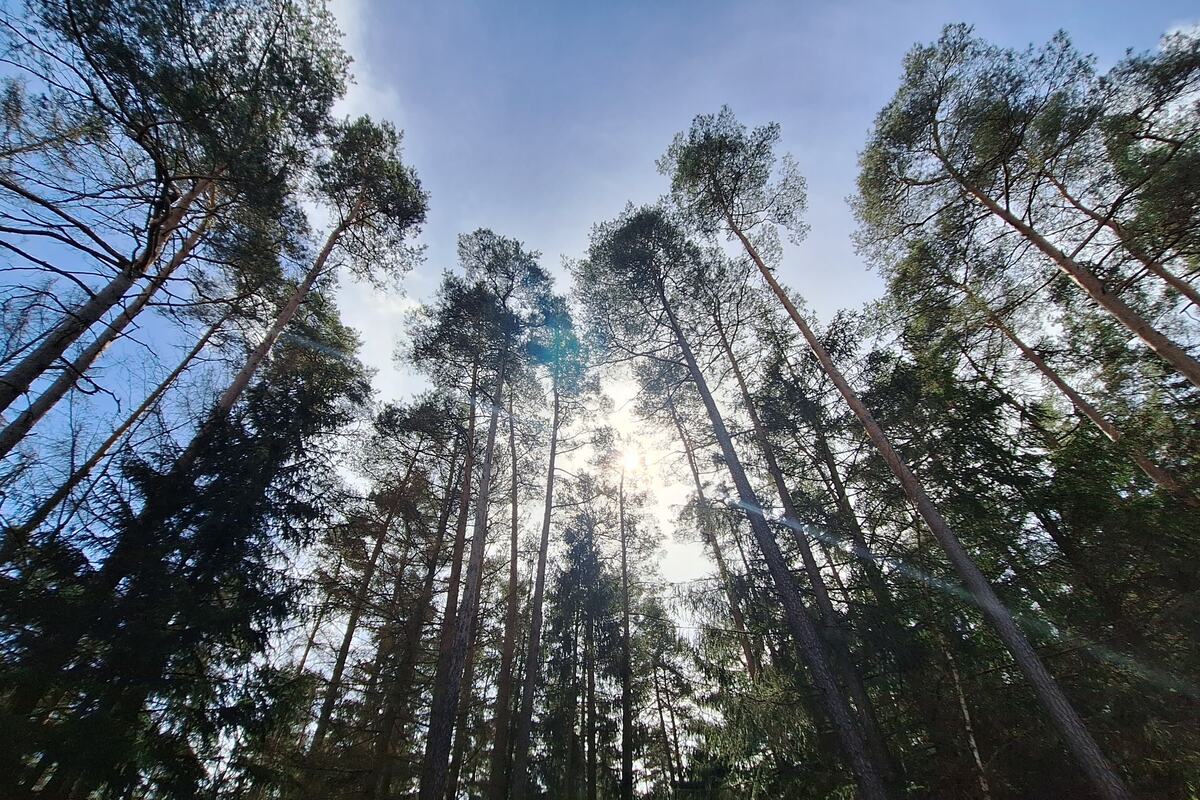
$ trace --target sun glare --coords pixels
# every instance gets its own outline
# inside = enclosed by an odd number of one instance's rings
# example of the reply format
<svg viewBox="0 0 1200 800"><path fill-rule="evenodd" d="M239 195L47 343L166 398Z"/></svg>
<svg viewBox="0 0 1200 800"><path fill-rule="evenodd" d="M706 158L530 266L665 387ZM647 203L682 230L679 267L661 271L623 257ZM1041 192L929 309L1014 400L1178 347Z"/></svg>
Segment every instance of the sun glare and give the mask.
<svg viewBox="0 0 1200 800"><path fill-rule="evenodd" d="M625 448L622 462L623 466L626 471L631 471L638 468L641 464L641 452L634 446L630 445Z"/></svg>

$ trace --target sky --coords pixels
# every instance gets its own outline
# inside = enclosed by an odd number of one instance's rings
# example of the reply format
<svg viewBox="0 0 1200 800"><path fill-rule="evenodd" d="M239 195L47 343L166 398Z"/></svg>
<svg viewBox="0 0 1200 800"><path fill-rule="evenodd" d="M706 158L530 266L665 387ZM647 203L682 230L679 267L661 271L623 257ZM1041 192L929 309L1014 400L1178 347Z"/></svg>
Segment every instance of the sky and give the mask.
<svg viewBox="0 0 1200 800"><path fill-rule="evenodd" d="M676 132L686 129L695 115L714 112L727 103L744 124L781 123L783 152L791 152L808 182L810 234L802 244L788 250L779 274L823 318L878 297L882 285L854 251L851 236L856 225L846 200L854 191L858 158L876 113L896 90L903 56L914 43L933 41L946 23L967 22L993 44L1020 47L1045 41L1061 28L1104 69L1129 49L1152 50L1164 32L1200 23L1196 2L885 2L774 2L770 0L675 2L660 0L589 2L392 2L388 0L333 0L332 7L344 32L357 80L339 110L390 120L405 131L405 159L416 168L432 199L421 241L427 248L426 262L405 279L406 296L385 295L347 281L338 294L343 316L364 335L363 359L377 370L376 385L382 399L402 398L415 390L412 377L394 368L391 360L409 307L432 296L443 270L454 266L457 234L485 226L543 253L543 265L558 273L560 292L568 289L561 262L584 254L591 225L617 215L627 202L653 202L668 188L654 165ZM664 565L667 578L685 579L701 566L693 554L669 553ZM628 400L628 387L614 387L619 401Z"/></svg>

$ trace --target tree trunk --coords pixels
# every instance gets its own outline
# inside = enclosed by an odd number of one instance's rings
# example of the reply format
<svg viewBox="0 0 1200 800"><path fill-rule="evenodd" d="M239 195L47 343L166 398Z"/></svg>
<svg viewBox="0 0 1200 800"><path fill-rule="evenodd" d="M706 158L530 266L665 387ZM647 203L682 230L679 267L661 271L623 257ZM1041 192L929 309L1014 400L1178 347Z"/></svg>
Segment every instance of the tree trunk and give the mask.
<svg viewBox="0 0 1200 800"><path fill-rule="evenodd" d="M469 418L466 438L468 445L464 467L464 474L457 515L454 545L451 558L451 569L447 584L447 592L439 641L439 677L435 679L435 686L445 683L445 676L440 675L444 665L449 666L449 650L452 641L461 585L461 574L465 549L466 529L469 516L475 459L476 407L476 395L478 388L478 361L472 367L469 407Z"/></svg>
<svg viewBox="0 0 1200 800"><path fill-rule="evenodd" d="M52 495L42 502L21 526L10 530L9 536L0 552L0 563L4 563L8 557L11 537L19 531L22 537L37 528L70 494L79 484L83 482L110 451L159 401L205 347L211 338L232 317L232 312L227 312L210 327L206 331L176 367L126 418L81 466L76 469ZM12 546L18 546L20 542L12 539Z"/></svg>
<svg viewBox="0 0 1200 800"><path fill-rule="evenodd" d="M655 700L660 726L660 735L663 751L663 757L666 763L671 796L674 797L678 784L678 774L674 757L670 745L663 705L659 684L657 661L652 666L652 677Z"/></svg>
<svg viewBox="0 0 1200 800"><path fill-rule="evenodd" d="M719 314L713 317L723 352L731 367L759 449L783 507L785 522L792 531L815 597L820 617L825 629L825 638L833 655L833 663L840 675L841 681L858 710L866 739L876 763L885 770L882 778L891 786L899 783L894 761L882 733L871 701L850 653L843 618L833 607L824 578L814 556L810 543L799 522L787 483L779 466L773 446L769 439Z"/></svg>
<svg viewBox="0 0 1200 800"><path fill-rule="evenodd" d="M668 399L667 403L669 411L684 448L686 459L693 478L697 494L697 512L703 538L712 550L718 569L718 575L723 587L730 610L732 620L743 654L749 679L754 682L760 670L759 663L745 626L744 617L735 593L733 583L711 519L711 510L704 492L692 445L683 427L672 400Z"/></svg>
<svg viewBox="0 0 1200 800"><path fill-rule="evenodd" d="M977 201L1019 233L1045 255L1074 283L1082 289L1090 298L1183 375L1195 386L1200 387L1200 363L1181 347L1173 342L1116 295L1109 293L1103 283L1090 271L1055 246L1033 228L974 185L964 179L951 169L952 176Z"/></svg>
<svg viewBox="0 0 1200 800"><path fill-rule="evenodd" d="M944 651L962 717L964 730L972 757L978 773L978 778L981 790L981 795L984 800L990 800L991 796L990 788L986 775L985 767L976 738L966 696L963 691L957 667L950 649L946 647Z"/></svg>
<svg viewBox="0 0 1200 800"><path fill-rule="evenodd" d="M598 792L598 767L595 689L595 650L594 621L592 617L592 598L588 598L588 608L585 632L585 662L586 684L585 694L586 714L586 744L587 752L585 774L586 800L597 800Z"/></svg>
<svg viewBox="0 0 1200 800"><path fill-rule="evenodd" d="M1077 761L1101 797L1111 800L1131 800L1131 796L1094 740L1083 722L974 561L926 494L923 486L895 451L886 435L833 362L828 352L814 334L745 235L730 220L730 227L740 240L773 292L788 312L826 373L865 428L868 436L919 511L969 592L1010 652L1069 746Z"/></svg>
<svg viewBox="0 0 1200 800"><path fill-rule="evenodd" d="M467 729L474 690L474 682L475 666L479 648L477 639L480 613L478 609L479 596L477 593L475 603L476 607L475 620L463 672L462 691L459 701L455 722L452 754L445 796L445 800L456 800L460 783L461 770L466 750L469 733Z"/></svg>
<svg viewBox="0 0 1200 800"><path fill-rule="evenodd" d="M508 764L511 724L513 684L513 670L519 612L518 579L519 488L513 401L515 390L510 387L509 408L509 443L511 467L511 518L508 579L505 620L494 714L494 739L490 762L488 794L492 800L505 800L509 787Z"/></svg>
<svg viewBox="0 0 1200 800"><path fill-rule="evenodd" d="M173 257L155 276L142 291L115 319L108 323L91 344L62 369L57 378L23 411L0 431L0 458L6 456L29 432L86 374L92 365L149 303L171 276L188 258L203 236L207 220L190 234Z"/></svg>
<svg viewBox="0 0 1200 800"><path fill-rule="evenodd" d="M552 376L552 416L544 507L532 600L530 604L530 631L525 663L524 678L515 730L513 764L511 774L511 800L524 800L529 783L528 766L534 700L541 680L541 636L544 619L544 595L556 472L556 462L560 416L560 401L556 377Z"/></svg>
<svg viewBox="0 0 1200 800"><path fill-rule="evenodd" d="M660 296L663 308L692 378L704 404L739 498L783 605L788 626L804 659L823 708L833 725L844 755L855 777L861 796L866 800L879 800L888 796L882 777L882 770L869 753L860 728L831 670L829 653L801 602L796 584L774 536L762 514L762 508L737 455L722 417L701 370L666 297Z"/></svg>
<svg viewBox="0 0 1200 800"><path fill-rule="evenodd" d="M445 682L435 686L430 712L430 725L421 767L419 800L441 800L446 791L453 719L461 689L464 665L474 629L476 599L481 585L494 450L505 377L506 353L502 358L493 395L491 414L476 506L472 541L462 603L457 613L444 674L439 662L439 675Z"/></svg>
<svg viewBox="0 0 1200 800"><path fill-rule="evenodd" d="M1158 277L1185 297L1190 304L1200 306L1200 291L1185 280L1169 271L1163 263L1142 249L1136 242L1124 225L1115 219L1116 204L1129 195L1129 190L1123 191L1121 196L1108 213L1102 214L1082 203L1069 192L1064 184L1052 176L1047 176L1050 181L1070 204L1101 226L1107 228L1116 235L1128 252L1150 272ZM1148 175L1141 180L1147 180Z"/></svg>
<svg viewBox="0 0 1200 800"><path fill-rule="evenodd" d="M1124 441L1122 432L1102 415L1100 411L1075 390L1007 325L975 291L965 284L955 284L972 302L986 314L991 324L1001 332L1043 376L1065 396L1076 410L1090 421L1137 466L1158 485L1175 496L1186 505L1192 508L1200 507L1200 502L1165 470L1145 455Z"/></svg>
<svg viewBox="0 0 1200 800"><path fill-rule="evenodd" d="M392 750L396 735L406 733L411 723L408 711L423 629L432 610L435 582L440 559L456 497L459 493L459 482L467 479L466 475L456 471L460 442L451 456L451 475L434 536L428 546L425 557L425 572L419 593L406 618L403 640L395 673L395 679L387 701L375 747L372 796L376 800L384 800L389 797L393 773ZM464 457L464 472L470 456L469 451ZM468 447L474 446L468 438Z"/></svg>
<svg viewBox="0 0 1200 800"><path fill-rule="evenodd" d="M0 412L8 409L17 398L28 392L34 382L63 357L73 343L117 304L158 258L170 237L180 226L185 215L197 198L212 186L213 178L206 178L197 181L167 212L162 219L152 223L150 235L146 247L138 258L126 264L108 284L65 315L49 334L16 365L0 378Z"/></svg>
<svg viewBox="0 0 1200 800"><path fill-rule="evenodd" d="M632 664L630 630L630 599L627 528L625 520L625 496L624 491L625 471L622 467L619 484L619 522L622 599L621 676L621 694L622 716L621 739L622 747L621 800L633 800L633 737Z"/></svg>
<svg viewBox="0 0 1200 800"><path fill-rule="evenodd" d="M389 512L377 536L352 601L344 635L338 651L316 724L309 752L314 753L319 751L326 735L338 697L342 677L348 657L380 556L396 512Z"/></svg>

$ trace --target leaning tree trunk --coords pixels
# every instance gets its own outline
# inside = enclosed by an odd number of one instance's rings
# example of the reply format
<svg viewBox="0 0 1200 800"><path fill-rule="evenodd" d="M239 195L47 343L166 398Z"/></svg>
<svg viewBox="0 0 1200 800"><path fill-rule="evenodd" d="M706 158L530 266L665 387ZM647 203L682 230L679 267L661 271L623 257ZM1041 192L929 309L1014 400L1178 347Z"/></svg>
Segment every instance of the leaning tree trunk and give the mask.
<svg viewBox="0 0 1200 800"><path fill-rule="evenodd" d="M104 327L100 334L77 356L61 370L57 378L0 432L0 458L6 456L53 407L81 380L100 355L115 341L134 319L149 303L176 270L189 256L203 236L205 228L203 224L190 234L173 257L121 313Z"/></svg>
<svg viewBox="0 0 1200 800"><path fill-rule="evenodd" d="M759 269L764 279L791 317L825 372L861 423L873 444L898 480L937 540L970 594L1011 654L1067 743L1078 763L1101 797L1111 800L1130 800L1131 796L1088 731L1084 723L976 564L928 496L922 484L896 452L887 436L834 363L828 352L812 331L745 234L728 218L729 225Z"/></svg>
<svg viewBox="0 0 1200 800"><path fill-rule="evenodd" d="M1125 441L1122 432L1071 386L1032 348L1024 342L1010 326L993 311L988 303L966 284L955 284L972 302L986 314L992 326L1001 332L1043 376L1065 396L1076 410L1090 421L1140 469L1158 485L1192 508L1200 507L1200 501L1163 468Z"/></svg>
<svg viewBox="0 0 1200 800"><path fill-rule="evenodd" d="M528 764L534 700L540 682L541 662L541 635L544 618L544 598L546 571L556 472L556 460L560 419L560 402L556 376L552 376L552 410L547 475L541 532L533 592L530 604L530 631L525 661L524 678L515 729L513 761L511 775L511 800L524 800L528 786Z"/></svg>
<svg viewBox="0 0 1200 800"><path fill-rule="evenodd" d="M6 410L19 397L29 391L34 381L61 360L74 342L116 306L135 283L142 278L150 267L159 257L173 233L182 225L185 215L197 198L212 186L213 178L205 178L195 182L191 189L174 203L161 218L152 221L146 246L138 257L125 263L115 277L104 287L66 314L42 341L4 375L0 377L0 412ZM11 188L11 183L0 177L0 184Z"/></svg>
<svg viewBox="0 0 1200 800"><path fill-rule="evenodd" d="M736 595L728 566L712 523L711 512L703 487L691 442L684 429L672 400L668 399L667 404L672 420L680 438L697 494L697 513L702 537L712 550L718 569L718 575L725 593L734 627L745 661L748 676L753 682L760 671L759 661L746 629L744 616Z"/></svg>
<svg viewBox="0 0 1200 800"><path fill-rule="evenodd" d="M319 752L327 732L338 697L342 676L375 573L376 568L395 515L395 511L389 511L380 529L352 600L348 620L321 706L309 751L310 754Z"/></svg>
<svg viewBox="0 0 1200 800"><path fill-rule="evenodd" d="M859 725L833 674L830 664L830 655L800 599L798 588L775 538L762 513L762 508L738 457L726 426L701 370L666 297L659 297L678 346L684 356L690 374L703 402L743 508L784 607L786 622L806 664L820 703L832 723L843 753L854 775L863 800L880 800L888 796L882 777L883 771L869 752Z"/></svg>
<svg viewBox="0 0 1200 800"><path fill-rule="evenodd" d="M445 668L439 662L439 677L442 682L435 684L426 746L422 760L418 800L441 800L445 793L449 776L448 769L454 713L458 705L465 661L474 630L475 602L481 584L486 537L488 506L500 405L504 385L507 354L502 355L492 402L492 407L476 505L471 547L462 601L457 612Z"/></svg>
<svg viewBox="0 0 1200 800"><path fill-rule="evenodd" d="M510 388L509 407L509 438L511 483L510 492L511 517L508 579L505 620L494 713L494 738L490 762L488 796L494 800L504 800L509 786L508 763L511 726L514 657L516 646L519 607L518 588L519 481L513 410L514 389Z"/></svg>
<svg viewBox="0 0 1200 800"><path fill-rule="evenodd" d="M1108 212L1103 214L1081 202L1069 192L1064 184L1052 176L1046 176L1050 182L1071 205L1094 221L1101 228L1107 228L1116 235L1126 250L1150 272L1162 280L1186 298L1190 304L1200 306L1200 291L1186 280L1174 274L1159 260L1143 249L1136 241L1135 236L1116 218L1117 204L1128 196L1129 189L1122 192L1121 196ZM1148 179L1149 175L1144 175L1139 183Z"/></svg>
<svg viewBox="0 0 1200 800"><path fill-rule="evenodd" d="M5 563L22 543L27 535L37 528L64 501L69 497L71 492L89 476L95 468L112 449L161 399L231 316L233 312L228 312L210 326L175 368L126 418L86 461L74 470L58 489L41 503L22 524L9 530L8 536L0 550L0 563Z"/></svg>
<svg viewBox="0 0 1200 800"><path fill-rule="evenodd" d="M876 762L886 770L884 777L890 785L896 785L898 778L895 762L880 729L874 707L851 656L842 616L834 609L825 580L817 563L808 538L801 528L788 485L778 463L775 453L723 324L715 313L713 317L722 350L731 367L743 404L751 422L755 440L782 504L786 524L791 528L825 628L826 638L834 657L833 662L860 715L864 733Z"/></svg>
<svg viewBox="0 0 1200 800"><path fill-rule="evenodd" d="M1005 222L1053 262L1069 279L1083 290L1090 298L1183 375L1195 386L1200 387L1200 363L1117 296L1109 292L1101 280L1092 272L1058 248L1035 229L947 165L949 172L966 192L994 215ZM1117 784L1106 780L1109 785L1105 792L1115 788ZM1100 769L1101 765L1097 763L1094 768ZM1122 786L1121 791L1127 793Z"/></svg>

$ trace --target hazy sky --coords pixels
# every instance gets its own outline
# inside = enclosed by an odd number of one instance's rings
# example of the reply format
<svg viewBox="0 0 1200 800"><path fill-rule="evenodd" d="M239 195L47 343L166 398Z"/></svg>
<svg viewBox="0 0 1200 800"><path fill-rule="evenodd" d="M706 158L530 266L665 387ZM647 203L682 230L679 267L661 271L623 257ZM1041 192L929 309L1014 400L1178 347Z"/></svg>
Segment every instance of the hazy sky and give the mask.
<svg viewBox="0 0 1200 800"><path fill-rule="evenodd" d="M382 369L377 382L385 396L404 391L404 379L387 368L406 304L429 296L444 268L453 266L456 235L483 226L520 239L543 254L549 268L583 253L591 224L616 215L627 201L651 202L667 188L654 162L694 116L729 104L745 124L781 123L784 148L794 155L809 183L809 239L788 258L780 274L822 315L876 297L880 284L856 256L849 238L855 224L845 199L853 191L857 157L874 116L897 87L901 58L913 43L933 40L947 22L967 21L984 37L1005 46L1042 42L1062 28L1104 67L1128 49L1151 49L1166 30L1200 21L1196 2L729 2L391 2L387 0L334 0L333 7L345 31L357 81L342 110L390 119L405 130L405 152L431 194L426 264L406 281L408 299L385 298L358 287L344 287L341 301L348 321L364 331L366 361Z"/></svg>
<svg viewBox="0 0 1200 800"><path fill-rule="evenodd" d="M808 182L810 235L789 253L779 274L825 319L841 306L858 306L878 295L880 283L855 254L850 239L855 223L845 200L853 191L859 153L875 114L896 90L902 57L914 43L935 40L944 24L967 21L986 39L1011 47L1043 42L1063 28L1105 68L1129 49L1152 49L1164 32L1200 21L1196 2L756 2L444 2L402 3L383 0L333 0L358 76L342 112L387 118L405 130L405 154L431 194L430 218L421 238L429 250L426 263L406 279L407 297L386 296L347 283L339 295L344 317L364 334L364 360L379 371L375 382L385 400L406 395L416 386L390 362L408 307L431 296L443 269L453 267L457 234L486 226L542 252L547 268L583 254L591 225L617 215L628 201L652 202L668 188L654 162L694 116L729 104L744 124L781 123L784 149L793 154ZM667 535L688 489L667 472L650 468L640 478L655 490L655 515ZM669 580L688 580L707 573L709 566L698 545L664 539L663 575ZM633 387L614 383L609 392L627 400ZM627 414L610 421L627 430L633 423ZM646 450L667 454L666 444Z"/></svg>

